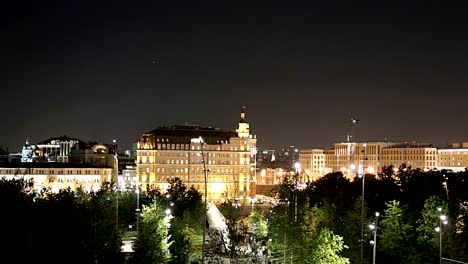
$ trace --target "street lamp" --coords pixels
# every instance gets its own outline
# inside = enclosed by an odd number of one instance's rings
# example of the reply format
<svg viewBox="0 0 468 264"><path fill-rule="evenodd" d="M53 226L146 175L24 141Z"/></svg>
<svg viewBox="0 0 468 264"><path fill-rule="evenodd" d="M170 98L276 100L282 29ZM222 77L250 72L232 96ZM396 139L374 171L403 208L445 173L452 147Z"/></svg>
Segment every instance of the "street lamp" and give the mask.
<svg viewBox="0 0 468 264"><path fill-rule="evenodd" d="M361 263L363 263L363 255L364 243L363 245L364 239L364 211L365 191L365 177L366 171L365 173L366 167L366 163L367 159L366 154L366 150L367 144L363 144L364 148L362 151L364 154L362 172L362 190L361 209L361 237L360 241L361 245Z"/></svg>
<svg viewBox="0 0 468 264"><path fill-rule="evenodd" d="M139 230L139 216L140 212L139 203L139 195L140 191L139 187L139 183L138 182L136 186L137 190L136 188L137 200L137 205L136 212L137 216L136 223L136 229L138 233Z"/></svg>
<svg viewBox="0 0 468 264"><path fill-rule="evenodd" d="M373 262L371 263L375 264L376 262L376 254L377 238L378 220L379 214L380 216L379 212L376 212L375 214L376 218L375 220L375 224L370 224L369 227L374 233L374 237L373 241L371 241L373 245Z"/></svg>
<svg viewBox="0 0 468 264"><path fill-rule="evenodd" d="M205 245L206 231L207 211L207 172L203 149L203 139L200 135L199 140L201 147L202 160L204 175L204 201L205 199L204 208L204 214L203 229L203 233L202 252L202 263L204 263L205 251Z"/></svg>
<svg viewBox="0 0 468 264"><path fill-rule="evenodd" d="M367 158L365 158L363 162L364 166L363 165L362 182L362 186L361 205L361 241L360 239L361 245L361 264L363 261L363 254L364 230L364 212L365 194L365 173L364 169L365 165L365 162Z"/></svg>
<svg viewBox="0 0 468 264"><path fill-rule="evenodd" d="M439 217L439 227L437 227L436 226L435 231L439 233L439 241L440 259L440 264L442 264L442 228L442 224L446 225L448 223L447 216L442 214ZM442 207L441 209L440 207L436 209L440 212L442 212Z"/></svg>
<svg viewBox="0 0 468 264"><path fill-rule="evenodd" d="M447 200L449 200L449 194L448 185L447 181L448 179L444 173L443 178L444 176L444 182L442 183L445 189L447 197Z"/></svg>

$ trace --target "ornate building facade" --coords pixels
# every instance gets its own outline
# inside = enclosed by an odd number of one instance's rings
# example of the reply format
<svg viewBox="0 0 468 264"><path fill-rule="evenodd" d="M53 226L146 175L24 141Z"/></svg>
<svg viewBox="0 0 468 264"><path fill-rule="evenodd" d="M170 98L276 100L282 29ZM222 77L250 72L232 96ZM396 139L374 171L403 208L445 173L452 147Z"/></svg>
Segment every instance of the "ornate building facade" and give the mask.
<svg viewBox="0 0 468 264"><path fill-rule="evenodd" d="M111 182L112 172L112 167L84 163L78 164L67 163L49 162L6 162L0 164L0 178L4 178L8 180L21 178L25 180L30 180L34 183L33 187L36 192L41 192L48 191L56 193L60 190L69 188L74 192L79 186L85 191L96 191L100 189L102 182Z"/></svg>
<svg viewBox="0 0 468 264"><path fill-rule="evenodd" d="M168 186L168 180L179 178L189 187L193 187L204 194L206 179L207 196L209 200L218 200L231 199L237 197L246 197L255 195L256 169L255 157L257 137L250 134L249 125L246 121L244 108L241 113L240 120L236 131L226 130L210 127L203 127L195 125L177 125L170 127L160 127L149 132L142 134L137 144L136 177L143 187L160 188L164 193Z"/></svg>

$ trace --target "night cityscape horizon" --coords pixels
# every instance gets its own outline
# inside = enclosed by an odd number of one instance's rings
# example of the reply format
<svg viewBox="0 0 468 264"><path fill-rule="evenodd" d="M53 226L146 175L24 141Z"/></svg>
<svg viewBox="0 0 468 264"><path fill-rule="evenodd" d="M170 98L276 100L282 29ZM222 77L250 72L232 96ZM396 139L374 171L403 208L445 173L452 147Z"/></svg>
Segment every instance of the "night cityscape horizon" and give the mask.
<svg viewBox="0 0 468 264"><path fill-rule="evenodd" d="M464 99L467 95L466 59L465 8L417 1L404 6L366 5L359 7L340 3L300 3L290 6L272 1L265 5L258 3L245 8L240 4L219 3L215 5L190 3L183 6L159 2L136 6L124 1L74 2L37 3L30 0L30 9L24 10L23 5L8 3L2 27L6 40L0 44L3 61L0 81L4 108L9 110L4 129L0 131L0 144L13 150L21 147L27 136L34 142L54 136L69 135L88 140L107 142L117 139L124 144L135 142L139 134L159 126L188 123L229 129L235 126L234 119L242 106L246 105L252 130L260 139L259 146L275 149L291 145L301 148L323 147L345 139L350 118L362 120L355 133L360 141L378 140L429 142L437 146L466 140L468 125L465 121L468 111Z"/></svg>
<svg viewBox="0 0 468 264"><path fill-rule="evenodd" d="M0 263L103 264L289 264L468 264L468 41L468 6L462 3L415 1L407 2L293 1L214 2L182 1L27 1L3 3L0 81L4 117L0 131L0 225L4 242L0 256Z"/></svg>

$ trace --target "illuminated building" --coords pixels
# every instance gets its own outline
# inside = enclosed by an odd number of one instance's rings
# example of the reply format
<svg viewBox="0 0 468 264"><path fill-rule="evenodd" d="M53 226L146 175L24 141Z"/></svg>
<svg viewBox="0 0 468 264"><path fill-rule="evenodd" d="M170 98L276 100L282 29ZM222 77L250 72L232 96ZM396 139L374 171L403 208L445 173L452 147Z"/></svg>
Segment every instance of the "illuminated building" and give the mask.
<svg viewBox="0 0 468 264"><path fill-rule="evenodd" d="M381 154L382 150L397 143L383 142L344 142L340 143L335 143L333 148L329 149L305 149L300 151L300 158L301 168L307 171L308 169L313 180L316 180L317 178L332 172L342 172L344 176L353 179L359 174L362 174L365 169L368 173L371 170L377 170L381 168Z"/></svg>
<svg viewBox="0 0 468 264"><path fill-rule="evenodd" d="M8 180L21 178L27 180L33 180L33 187L36 192L42 192L46 190L56 193L61 189L69 188L74 191L81 186L84 191L97 191L103 182L109 182L111 179L112 171L112 167L100 166L94 164L78 163L80 164L70 163L56 163L34 162L23 162L19 163L13 162L8 162L4 163L0 163L0 178L4 178Z"/></svg>
<svg viewBox="0 0 468 264"><path fill-rule="evenodd" d="M426 170L435 169L448 169L460 171L468 167L468 143L459 143L453 144L448 148L439 149L429 144L419 144L406 142L402 143L380 142L346 142L344 143L335 143L333 148L329 149L303 149L300 153L300 158L301 168L309 172L314 180L331 172L342 172L344 176L353 179L358 174L375 172L381 172L383 167L387 167L391 165L398 168L403 164L414 169L422 169Z"/></svg>
<svg viewBox="0 0 468 264"><path fill-rule="evenodd" d="M310 177L310 180L314 181L319 177L323 176L326 167L325 160L325 153L323 149L301 149L299 156L299 162L303 171L306 175Z"/></svg>
<svg viewBox="0 0 468 264"><path fill-rule="evenodd" d="M462 143L457 143L451 144L448 148L444 148L438 149L438 168L440 169L463 170L468 167L468 142L464 142Z"/></svg>
<svg viewBox="0 0 468 264"><path fill-rule="evenodd" d="M398 168L400 165L405 164L406 166L410 166L414 169L418 168L423 169L432 169L437 167L438 163L437 148L432 146L428 144L423 144L406 143L402 144L394 145L390 147L382 149L382 155L381 162L382 166L388 166L392 165Z"/></svg>
<svg viewBox="0 0 468 264"><path fill-rule="evenodd" d="M112 180L117 182L116 149L116 145L102 144L95 142L84 142L78 139L66 136L59 137L54 137L35 144L30 144L28 139L22 149L21 162L46 163L87 163L99 166L113 167Z"/></svg>
<svg viewBox="0 0 468 264"><path fill-rule="evenodd" d="M272 192L275 187L281 183L283 179L286 175L290 175L290 171L284 171L283 169L279 168L263 168L257 176L256 187L256 194L261 195L271 195Z"/></svg>
<svg viewBox="0 0 468 264"><path fill-rule="evenodd" d="M137 144L136 177L143 186L155 188L159 188L164 192L168 186L168 180L178 178L182 180L188 187L192 186L199 191L204 194L205 180L203 161L207 169L207 197L211 200L224 199L228 198L253 196L255 192L254 188L256 179L255 174L256 137L250 134L249 125L246 121L244 108L241 113L241 118L236 131L226 130L210 127L203 127L195 125L177 125L170 127L160 127L150 132L142 134Z"/></svg>

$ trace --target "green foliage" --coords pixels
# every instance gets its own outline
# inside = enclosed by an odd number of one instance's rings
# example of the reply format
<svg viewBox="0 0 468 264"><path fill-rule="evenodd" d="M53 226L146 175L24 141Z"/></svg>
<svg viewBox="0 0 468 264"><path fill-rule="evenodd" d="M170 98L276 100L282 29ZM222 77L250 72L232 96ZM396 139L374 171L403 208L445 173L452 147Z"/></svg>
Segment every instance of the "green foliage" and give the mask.
<svg viewBox="0 0 468 264"><path fill-rule="evenodd" d="M348 248L344 251L344 255L350 259L352 263L356 263L360 262L361 256L360 246L361 232L361 217L362 199L361 195L355 202L352 208L348 211L345 219L345 223L346 223L343 227L344 240ZM367 203L364 203L364 235L369 235L370 234L368 226L371 222L367 216ZM364 252L369 252L369 244L366 240L363 245L365 246Z"/></svg>
<svg viewBox="0 0 468 264"><path fill-rule="evenodd" d="M175 217L171 220L171 224L169 229L170 243L169 249L171 254L171 258L170 263L178 264L179 263L188 263L191 249L190 236L191 235L190 228L185 225L179 218Z"/></svg>
<svg viewBox="0 0 468 264"><path fill-rule="evenodd" d="M140 231L134 245L134 249L135 253L132 262L145 264L156 263L161 263L170 260L170 254L169 247L171 246L170 237L168 233L168 228L170 221L169 217L165 215L165 211L161 205L155 200L150 206L144 206L140 216Z"/></svg>
<svg viewBox="0 0 468 264"><path fill-rule="evenodd" d="M427 248L436 247L438 246L438 236L435 235L434 231L435 227L439 226L440 221L439 217L442 213L438 211L438 208L442 208L442 212L447 212L447 204L445 203L439 198L435 196L431 196L431 197L427 199L424 205L422 212L422 218L417 220L417 227L416 229L418 233L417 241Z"/></svg>
<svg viewBox="0 0 468 264"><path fill-rule="evenodd" d="M7 181L3 179L0 183L0 212L8 212L8 217L0 217L0 224L6 228L2 234L4 239L9 242L3 249L2 259L15 259L23 263L37 261L37 256L41 256L46 252L68 252L72 249L80 253L67 258L65 262L70 263L123 263L124 259L121 253L121 241L115 225L115 212L110 199L111 194L107 186L103 186L102 190L98 192L85 193L79 190L75 193L68 189L64 189L57 193L48 192L38 195L31 193L29 183L19 180ZM47 255L47 263L64 263L62 254L53 253ZM13 247L9 247L10 243Z"/></svg>
<svg viewBox="0 0 468 264"><path fill-rule="evenodd" d="M340 256L341 251L347 248L343 241L343 238L337 235L333 234L333 232L326 228L325 228L320 231L318 235L313 241L311 247L310 253L305 260L305 263L316 264L348 264L350 263L349 259L344 257Z"/></svg>
<svg viewBox="0 0 468 264"><path fill-rule="evenodd" d="M382 225L382 240L381 238L382 251L387 255L401 262L410 263L409 258L412 258L415 254L412 243L414 235L413 227L408 221L405 211L400 205L400 201L392 201L386 204L388 208L385 211L384 220L381 221Z"/></svg>
<svg viewBox="0 0 468 264"><path fill-rule="evenodd" d="M173 216L183 220L185 224L194 229L198 232L202 232L203 227L204 213L204 205L202 201L202 196L193 186L188 189L184 183L178 178L169 181L170 186L169 186L166 199L166 204L170 206Z"/></svg>
<svg viewBox="0 0 468 264"><path fill-rule="evenodd" d="M249 224L255 235L257 239L258 240L262 240L266 238L268 234L268 230L267 223L265 216L260 209L255 209L249 216Z"/></svg>

